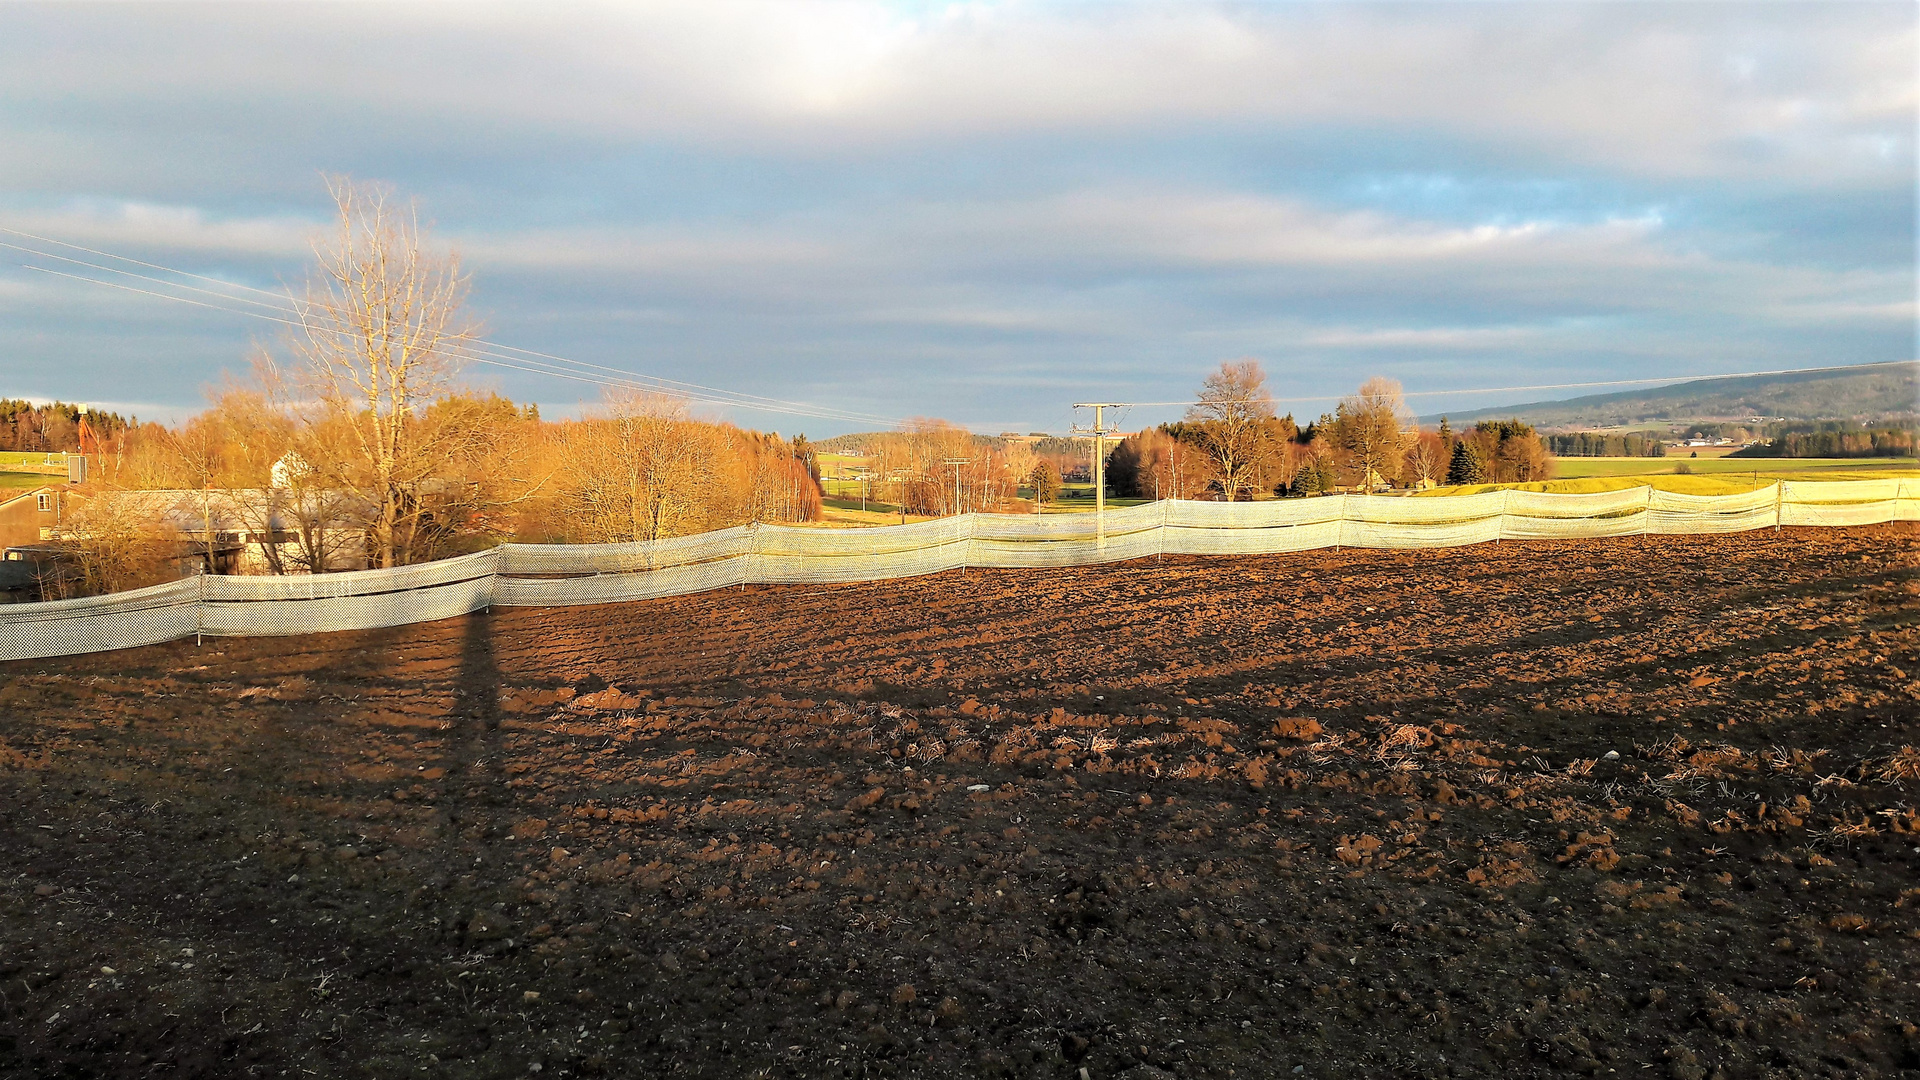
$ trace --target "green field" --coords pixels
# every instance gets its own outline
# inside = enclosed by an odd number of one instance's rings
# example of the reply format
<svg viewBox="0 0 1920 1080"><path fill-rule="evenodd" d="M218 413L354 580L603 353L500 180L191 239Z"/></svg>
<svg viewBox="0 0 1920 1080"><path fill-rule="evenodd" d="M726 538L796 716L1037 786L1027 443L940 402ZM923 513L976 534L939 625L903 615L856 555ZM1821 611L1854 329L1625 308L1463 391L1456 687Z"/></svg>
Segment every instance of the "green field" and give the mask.
<svg viewBox="0 0 1920 1080"><path fill-rule="evenodd" d="M51 455L42 452L0 451L0 472L27 472L60 475L64 475L66 471L65 456L58 453ZM52 464L48 464L48 457L52 458Z"/></svg>
<svg viewBox="0 0 1920 1080"><path fill-rule="evenodd" d="M1820 458L1732 458L1721 451L1707 450L1698 458L1690 458L1682 454L1659 458L1563 457L1555 459L1559 478L1617 477L1675 475L1683 464L1695 475L1739 475L1795 479L1850 479L1915 471L1920 463L1911 458L1858 458L1842 459Z"/></svg>
<svg viewBox="0 0 1920 1080"><path fill-rule="evenodd" d="M1094 490L1091 482L1061 483L1058 497L1044 509L1048 513L1066 513L1089 512L1095 508ZM1107 509L1118 509L1146 504L1155 500L1108 495L1105 501Z"/></svg>
<svg viewBox="0 0 1920 1080"><path fill-rule="evenodd" d="M64 479L67 471L64 454L51 455L54 464L47 464L48 454L40 452L0 451L0 493L37 487Z"/></svg>
<svg viewBox="0 0 1920 1080"><path fill-rule="evenodd" d="M1717 470L1711 474L1676 475L1670 472L1619 476L1593 476L1524 483L1467 485L1443 487L1415 493L1419 496L1444 496L1474 494L1506 488L1530 491L1579 494L1619 490L1644 486L1676 493L1698 495L1720 495L1744 492L1771 485L1776 481L1859 481L1894 478L1920 479L1920 468L1909 466L1877 469L1830 470Z"/></svg>
<svg viewBox="0 0 1920 1080"><path fill-rule="evenodd" d="M49 482L49 477L45 474L7 471L0 471L0 491L18 489L28 489L42 486Z"/></svg>
<svg viewBox="0 0 1920 1080"><path fill-rule="evenodd" d="M897 524L901 522L898 506L885 498L893 493L892 486L884 482L872 483L863 511L861 497L862 483L823 475L822 481L825 524L837 526ZM1041 512L1048 514L1092 512L1095 508L1092 483L1070 483L1062 485L1058 497L1044 506ZM1109 496L1106 502L1107 509L1118 509L1140 505L1153 500ZM1032 489L1025 489L1018 495L1022 503L997 512L1008 513L1031 512ZM905 520L909 522L928 520L920 515L908 514Z"/></svg>

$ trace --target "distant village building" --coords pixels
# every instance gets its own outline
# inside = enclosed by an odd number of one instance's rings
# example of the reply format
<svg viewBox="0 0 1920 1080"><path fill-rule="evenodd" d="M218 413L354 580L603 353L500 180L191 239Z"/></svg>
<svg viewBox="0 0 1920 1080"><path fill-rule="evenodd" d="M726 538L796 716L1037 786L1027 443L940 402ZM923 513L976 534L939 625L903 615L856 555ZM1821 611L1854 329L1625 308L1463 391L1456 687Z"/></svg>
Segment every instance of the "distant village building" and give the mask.
<svg viewBox="0 0 1920 1080"><path fill-rule="evenodd" d="M0 549L37 543L53 539L56 532L79 506L83 497L65 485L46 485L9 494L0 494Z"/></svg>
<svg viewBox="0 0 1920 1080"><path fill-rule="evenodd" d="M50 550L42 543L52 540L61 526L82 503L78 494L63 484L43 486L0 495L0 603L28 602L40 599L42 580L49 568Z"/></svg>

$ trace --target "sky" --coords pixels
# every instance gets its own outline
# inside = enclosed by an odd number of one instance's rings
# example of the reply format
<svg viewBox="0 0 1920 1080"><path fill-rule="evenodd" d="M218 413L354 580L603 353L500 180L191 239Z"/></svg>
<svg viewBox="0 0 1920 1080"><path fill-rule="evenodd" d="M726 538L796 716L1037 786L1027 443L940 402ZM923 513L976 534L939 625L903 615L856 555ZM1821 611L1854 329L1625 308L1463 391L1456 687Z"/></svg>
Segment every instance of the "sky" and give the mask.
<svg viewBox="0 0 1920 1080"><path fill-rule="evenodd" d="M785 403L783 412L704 403L704 414L814 438L933 416L983 431L1066 431L1079 401L1132 402L1127 428L1175 418L1222 360L1258 358L1283 409L1313 417L1372 374L1400 379L1421 414L1588 393L1490 389L1915 359L1919 7L1900 3L827 3L701 3L605 5L0 4L0 226L253 288L299 289L328 216L327 174L393 184L472 273L471 305L490 342ZM261 350L287 352L274 324L24 268L101 273L0 247L0 396L75 399L163 420L187 415ZM474 366L469 380L557 415L591 406L600 388L525 371ZM3 232L0 241L102 261Z"/></svg>

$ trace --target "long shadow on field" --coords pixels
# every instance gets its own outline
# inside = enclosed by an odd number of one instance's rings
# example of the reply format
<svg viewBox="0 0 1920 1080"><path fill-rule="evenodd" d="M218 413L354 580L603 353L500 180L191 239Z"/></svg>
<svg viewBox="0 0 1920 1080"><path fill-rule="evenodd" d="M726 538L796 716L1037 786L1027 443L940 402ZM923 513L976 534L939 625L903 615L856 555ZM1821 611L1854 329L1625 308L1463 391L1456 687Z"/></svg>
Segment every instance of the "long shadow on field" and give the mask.
<svg viewBox="0 0 1920 1080"><path fill-rule="evenodd" d="M491 806L501 801L488 771L501 763L499 700L502 680L494 638L497 631L488 609L465 615L461 634L458 669L453 693L457 704L449 720L452 725L450 785L465 785L467 801Z"/></svg>

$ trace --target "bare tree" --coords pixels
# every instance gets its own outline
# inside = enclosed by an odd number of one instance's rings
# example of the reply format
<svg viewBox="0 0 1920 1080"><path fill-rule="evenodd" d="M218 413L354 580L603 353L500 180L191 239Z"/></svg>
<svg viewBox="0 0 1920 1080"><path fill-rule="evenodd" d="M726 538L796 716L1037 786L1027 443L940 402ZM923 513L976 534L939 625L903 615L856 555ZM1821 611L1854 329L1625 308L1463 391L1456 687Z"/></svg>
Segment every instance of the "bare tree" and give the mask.
<svg viewBox="0 0 1920 1080"><path fill-rule="evenodd" d="M1348 467L1359 475L1363 490L1371 491L1379 482L1391 483L1399 478L1406 441L1401 425L1401 416L1406 411L1401 387L1397 381L1377 376L1366 381L1355 394L1343 400L1337 408L1332 436Z"/></svg>
<svg viewBox="0 0 1920 1080"><path fill-rule="evenodd" d="M177 486L198 489L203 541L209 567L217 566L215 547L217 531L238 531L258 538L261 567L276 575L288 572L279 543L280 513L278 494L270 483L274 463L289 452L293 437L293 419L285 410L274 407L262 392L230 386L214 399L213 407L168 434L167 446L177 477Z"/></svg>
<svg viewBox="0 0 1920 1080"><path fill-rule="evenodd" d="M1308 464L1305 448L1298 443L1296 429L1288 434L1270 456L1271 467L1268 474L1276 494L1290 493L1294 487L1296 479Z"/></svg>
<svg viewBox="0 0 1920 1080"><path fill-rule="evenodd" d="M869 447L878 473L890 481L903 508L911 513L936 516L958 513L967 507L986 503L993 474L993 458L968 430L939 419L912 418L903 431L881 434Z"/></svg>
<svg viewBox="0 0 1920 1080"><path fill-rule="evenodd" d="M1420 431L1413 436L1405 456L1405 473L1410 480L1416 480L1422 487L1426 486L1438 476L1447 463L1449 448L1446 441L1439 435L1432 432Z"/></svg>
<svg viewBox="0 0 1920 1080"><path fill-rule="evenodd" d="M1214 462L1222 493L1228 501L1235 501L1243 491L1251 494L1256 475L1275 445L1274 409L1260 364L1253 359L1221 363L1220 368L1205 379L1197 404L1189 407L1185 418L1199 427L1205 447Z"/></svg>
<svg viewBox="0 0 1920 1080"><path fill-rule="evenodd" d="M998 462L1008 498L1018 498L1018 488L1031 482L1038 460L1031 448L1023 443L1009 443L999 457ZM1036 493L1036 507L1039 500Z"/></svg>
<svg viewBox="0 0 1920 1080"><path fill-rule="evenodd" d="M1500 442L1496 456L1496 471L1515 482L1530 482L1551 479L1555 472L1555 462L1540 438L1536 437L1509 438Z"/></svg>
<svg viewBox="0 0 1920 1080"><path fill-rule="evenodd" d="M333 177L328 184L338 211L333 237L314 244L319 267L298 307L301 332L295 347L307 364L305 385L332 423L323 426L340 440L307 443L302 454L328 483L363 495L370 507L369 556L375 566L393 566L436 554L428 532L449 516L436 504L447 491L446 467L477 434L446 417L428 417L428 406L450 393L463 348L477 331L461 312L469 285L455 255L429 252L414 207L398 205L389 189Z"/></svg>
<svg viewBox="0 0 1920 1080"><path fill-rule="evenodd" d="M72 553L72 572L63 571L58 562L40 585L49 599L117 592L157 583L165 577L148 534L153 528L137 497L124 492L107 490L90 497L69 522L59 545Z"/></svg>
<svg viewBox="0 0 1920 1080"><path fill-rule="evenodd" d="M652 541L701 530L709 525L716 496L716 468L721 452L716 429L688 418L685 399L657 394L614 392L608 395L604 415L569 426L564 436L565 488L578 533L595 542Z"/></svg>
<svg viewBox="0 0 1920 1080"><path fill-rule="evenodd" d="M273 540L279 540L282 531L290 534L286 551L279 542L271 545L276 573L300 572L323 573L363 561L364 527L368 506L353 495L327 485L297 453L291 452L277 461L265 501L266 524Z"/></svg>
<svg viewBox="0 0 1920 1080"><path fill-rule="evenodd" d="M713 519L734 522L778 522L814 520L820 508L820 489L806 460L796 452L796 445L774 433L749 432L723 425L705 425L716 446L709 456L721 462L709 500Z"/></svg>
<svg viewBox="0 0 1920 1080"><path fill-rule="evenodd" d="M216 419L203 414L170 434L168 449L185 487L197 489L201 523L199 539L203 547L208 573L214 573L219 564L216 555L216 533L213 509L213 492L225 470L223 456L225 441Z"/></svg>
<svg viewBox="0 0 1920 1080"><path fill-rule="evenodd" d="M1124 439L1109 460L1108 475L1118 480L1116 491L1137 497L1157 499L1187 499L1204 492L1216 482L1216 468L1208 455L1190 443L1175 438L1162 429L1145 429Z"/></svg>

